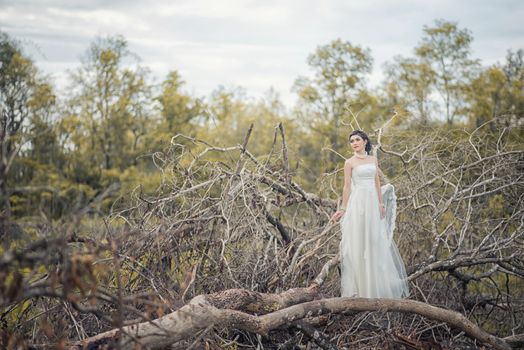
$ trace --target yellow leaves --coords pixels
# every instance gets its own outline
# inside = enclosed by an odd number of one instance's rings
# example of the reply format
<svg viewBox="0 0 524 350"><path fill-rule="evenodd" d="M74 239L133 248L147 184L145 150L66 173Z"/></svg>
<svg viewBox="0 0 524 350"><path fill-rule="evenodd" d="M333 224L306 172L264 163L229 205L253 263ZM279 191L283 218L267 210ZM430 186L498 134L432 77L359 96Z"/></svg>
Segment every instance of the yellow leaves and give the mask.
<svg viewBox="0 0 524 350"><path fill-rule="evenodd" d="M391 122L391 126L394 127L398 127L406 124L406 123L409 119L411 116L408 110L401 105L396 105L395 107L394 105L394 110L396 113Z"/></svg>
<svg viewBox="0 0 524 350"><path fill-rule="evenodd" d="M72 114L63 117L60 121L60 126L64 133L69 134L71 134L75 132L81 125L81 121L78 115Z"/></svg>
<svg viewBox="0 0 524 350"><path fill-rule="evenodd" d="M17 52L12 57L10 61L6 70L9 78L13 79L13 78L17 79L33 81L34 77L35 69L32 62Z"/></svg>
<svg viewBox="0 0 524 350"><path fill-rule="evenodd" d="M11 206L11 210L16 213L16 212L23 211L27 202L27 200L23 197L16 195L11 195L9 198Z"/></svg>
<svg viewBox="0 0 524 350"><path fill-rule="evenodd" d="M451 223L453 223L455 227L461 223L456 222L454 215L452 211L446 211L441 216L437 226L438 231L441 232Z"/></svg>
<svg viewBox="0 0 524 350"><path fill-rule="evenodd" d="M28 106L32 108L33 110L37 111L39 110L55 104L57 100L57 96L56 96L52 87L49 83L43 82L38 82L35 86L35 88L30 100L28 102Z"/></svg>
<svg viewBox="0 0 524 350"><path fill-rule="evenodd" d="M497 194L489 198L487 207L483 211L484 217L493 218L498 218L503 217L508 215L509 213L506 212L506 207L505 205L506 201L503 195Z"/></svg>
<svg viewBox="0 0 524 350"><path fill-rule="evenodd" d="M495 82L499 82L497 83L502 84L506 81L506 77L503 71L499 68L495 66L491 67L490 67L486 70L485 74L489 79L490 81Z"/></svg>
<svg viewBox="0 0 524 350"><path fill-rule="evenodd" d="M102 169L101 171L103 182L104 183L108 185L120 179L121 171L122 170L115 168L111 168L113 169Z"/></svg>
<svg viewBox="0 0 524 350"><path fill-rule="evenodd" d="M100 53L98 58L100 62L103 66L113 65L117 62L118 58L118 57L115 52L111 49L102 49Z"/></svg>
<svg viewBox="0 0 524 350"><path fill-rule="evenodd" d="M11 310L6 314L3 315L3 319L5 316L5 320L8 328L11 325L16 324L19 320L21 316L25 314L28 308L32 305L32 301L30 300L26 300L26 301L19 303Z"/></svg>
<svg viewBox="0 0 524 350"><path fill-rule="evenodd" d="M320 96L318 92L314 87L310 86L303 86L298 92L301 99L302 99L307 102L312 103L316 101L320 98Z"/></svg>
<svg viewBox="0 0 524 350"><path fill-rule="evenodd" d="M124 193L130 193L134 190L139 186L141 191L147 193L154 193L158 188L162 180L162 175L159 171L149 172L147 173L135 166L132 166L125 169L124 171L120 173L118 178L122 185L121 192Z"/></svg>
<svg viewBox="0 0 524 350"><path fill-rule="evenodd" d="M42 275L46 273L47 271L46 267L42 265L38 267L37 270L38 274L41 274Z"/></svg>

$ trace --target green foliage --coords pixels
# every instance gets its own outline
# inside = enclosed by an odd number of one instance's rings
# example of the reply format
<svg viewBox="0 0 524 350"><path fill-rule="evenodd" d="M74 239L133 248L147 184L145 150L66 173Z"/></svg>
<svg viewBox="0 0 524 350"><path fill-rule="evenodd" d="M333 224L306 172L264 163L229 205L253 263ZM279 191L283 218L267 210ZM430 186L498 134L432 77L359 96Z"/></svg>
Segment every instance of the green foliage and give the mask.
<svg viewBox="0 0 524 350"><path fill-rule="evenodd" d="M162 84L162 89L161 94L157 98L160 104L162 120L162 124L166 131L173 134L176 133L191 135L195 133L197 128L202 126L205 121L205 106L202 99L194 98L182 92L181 87L185 84L178 72L174 71L169 73L167 77Z"/></svg>
<svg viewBox="0 0 524 350"><path fill-rule="evenodd" d="M484 216L487 218L498 218L503 217L508 215L508 209L506 205L506 201L503 195L497 194L489 198L487 206L484 210Z"/></svg>
<svg viewBox="0 0 524 350"><path fill-rule="evenodd" d="M205 138L218 146L242 145L251 124L253 124L253 133L248 143L249 151L258 156L267 154L271 151L278 122L282 122L286 131L286 141L290 143L289 147L293 149L294 145L296 128L295 124L285 116L283 106L278 95L272 89L268 92L266 98L257 102L244 101L242 91L229 91L221 87L213 93L209 106L210 111L215 119L210 122L208 132L204 134Z"/></svg>
<svg viewBox="0 0 524 350"><path fill-rule="evenodd" d="M487 68L477 78L472 81L470 91L466 98L471 106L468 112L469 124L473 127L479 127L486 123L490 123L487 130L492 133L499 127L516 126L521 125L524 115L524 67L523 50L521 49L516 52L508 51L506 62L502 65L498 64Z"/></svg>
<svg viewBox="0 0 524 350"><path fill-rule="evenodd" d="M428 63L412 58L404 58L398 55L392 63L386 65L386 73L388 77L388 84L386 87L386 93L394 100L392 104L394 108L398 110L405 107L413 117L414 121L420 121L424 124L427 124L430 118L430 112L432 108L430 97L435 80L435 73Z"/></svg>
<svg viewBox="0 0 524 350"><path fill-rule="evenodd" d="M74 129L70 139L74 143L73 147L77 156L83 157L82 161L90 168L94 169L107 170L115 168L122 169L134 164L136 158L140 153L141 139L146 132L149 115L148 105L150 100L150 88L146 82L148 71L138 66L132 68L126 67L124 60L133 57L127 47L127 41L123 38L118 36L100 39L93 43L87 52L82 66L71 76L73 84L71 90L75 93L68 103L67 116L78 120L78 126Z"/></svg>
<svg viewBox="0 0 524 350"><path fill-rule="evenodd" d="M4 176L3 186L14 189L8 195L13 213L18 216L39 214L56 219L90 204L96 196L116 182L121 188L98 207L103 211L111 210L114 200L162 190L162 184L184 181L161 174L157 164L177 155L171 144L173 136L180 134L208 141L210 145L221 147L243 144L248 129L253 125L253 132L248 143L248 150L263 161L269 153L275 166L284 162L282 140L277 126L281 123L285 132L289 170L304 188L312 192L319 191L326 174L338 169L350 152L346 137L352 129L360 128L370 133L397 112L389 127L411 138L421 137L429 130L443 127L438 107L446 106L445 120L451 125L464 115L465 126L471 130L487 123L477 134L493 147L496 140L491 136L499 127L520 125L524 108L522 51L509 51L505 64L487 67L479 73L478 61L471 58L470 48L473 38L469 30L459 28L457 23L438 20L431 26L425 26L413 58L397 57L386 66L386 80L380 89L371 92L364 84L374 66L370 50L341 39L320 45L307 59L312 75L297 78L293 88L299 99L292 113L288 112L275 91L270 90L265 98L257 101L248 98L242 89L218 87L208 98L196 97L184 91L185 82L177 70L170 71L158 86L150 85L148 69L139 65L125 38L117 36L96 39L89 47L78 68L70 76L70 95L66 98L57 96L51 84L39 76L36 68L14 40L2 33L0 56L0 85L7 91L18 84L27 89L26 99L18 101L20 113L15 118L24 118L23 128L11 133L7 139L11 150L24 143ZM202 145L196 146L189 138L177 138L176 142L197 154L206 148ZM228 161L220 151L210 151L206 159ZM436 151L441 158L451 154L451 142ZM402 170L397 164L383 164L392 176ZM508 136L516 146L522 136L513 130ZM178 160L187 166L193 160L188 158ZM434 100L435 91L443 97L442 101ZM458 133L452 138L462 138L465 134ZM383 142L390 142L385 134Z"/></svg>
<svg viewBox="0 0 524 350"><path fill-rule="evenodd" d="M369 49L354 45L347 41L337 39L326 45L319 46L315 52L308 57L308 63L313 72L313 78L299 77L295 82L294 89L299 97L299 102L294 112L297 116L306 135L301 144L300 156L307 171L304 175L309 184L319 174L333 170L336 164L342 160L336 153L343 153L347 146L346 135L351 132L351 128L358 128L357 124L349 113L350 109L361 113L358 122L361 128L369 127L372 123L370 116L375 113L376 100L365 88L365 78L371 72L373 60Z"/></svg>
<svg viewBox="0 0 524 350"><path fill-rule="evenodd" d="M424 26L424 33L421 43L416 47L415 52L424 64L428 65L434 73L435 81L435 87L441 97L447 123L451 124L457 119L466 114L465 95L469 89L469 85L472 79L477 75L479 66L479 60L475 60L470 58L471 51L470 47L473 37L468 29L459 29L458 24L453 22L442 20L435 20L435 27Z"/></svg>
<svg viewBox="0 0 524 350"><path fill-rule="evenodd" d="M58 141L58 135L53 125L56 114L57 98L51 85L46 79L40 76L31 59L25 56L19 44L5 34L0 34L0 99L2 126L0 133L0 203L0 208L19 216L30 214L38 205L39 199L46 191L47 182L61 164L62 158L62 148Z"/></svg>
<svg viewBox="0 0 524 350"><path fill-rule="evenodd" d="M11 194L9 190L14 184L13 178L21 177L21 173L13 172L13 159L17 157L22 147L27 140L28 120L32 111L31 99L34 93L37 79L37 71L32 61L25 56L19 44L6 34L0 32L0 118L1 122L0 133L0 210L10 211L9 198Z"/></svg>

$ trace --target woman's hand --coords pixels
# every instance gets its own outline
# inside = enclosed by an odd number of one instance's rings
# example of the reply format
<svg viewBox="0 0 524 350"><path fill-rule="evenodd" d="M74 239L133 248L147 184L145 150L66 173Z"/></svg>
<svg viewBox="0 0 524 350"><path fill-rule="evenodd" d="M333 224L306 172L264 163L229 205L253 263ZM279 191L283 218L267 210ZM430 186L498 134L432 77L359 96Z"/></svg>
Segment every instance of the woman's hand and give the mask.
<svg viewBox="0 0 524 350"><path fill-rule="evenodd" d="M331 220L332 220L336 222L344 215L345 211L346 210L338 210L332 215Z"/></svg>
<svg viewBox="0 0 524 350"><path fill-rule="evenodd" d="M381 219L384 219L386 215L386 210L384 205L380 205L380 215Z"/></svg>

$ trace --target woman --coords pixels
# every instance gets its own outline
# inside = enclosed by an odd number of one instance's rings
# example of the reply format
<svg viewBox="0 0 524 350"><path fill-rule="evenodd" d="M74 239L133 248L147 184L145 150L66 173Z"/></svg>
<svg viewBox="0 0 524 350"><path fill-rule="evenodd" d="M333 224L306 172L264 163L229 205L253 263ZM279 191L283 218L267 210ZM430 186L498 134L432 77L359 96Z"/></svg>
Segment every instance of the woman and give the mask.
<svg viewBox="0 0 524 350"><path fill-rule="evenodd" d="M409 295L404 264L399 254L397 247L391 238L394 227L396 206L393 186L389 185L380 187L379 170L376 157L370 155L371 145L369 138L363 131L355 130L349 135L349 142L355 154L344 163L344 184L341 207L331 218L337 222L342 216L341 226L342 236L340 244L341 272L341 295L374 298L403 298ZM386 207L383 198L388 202Z"/></svg>

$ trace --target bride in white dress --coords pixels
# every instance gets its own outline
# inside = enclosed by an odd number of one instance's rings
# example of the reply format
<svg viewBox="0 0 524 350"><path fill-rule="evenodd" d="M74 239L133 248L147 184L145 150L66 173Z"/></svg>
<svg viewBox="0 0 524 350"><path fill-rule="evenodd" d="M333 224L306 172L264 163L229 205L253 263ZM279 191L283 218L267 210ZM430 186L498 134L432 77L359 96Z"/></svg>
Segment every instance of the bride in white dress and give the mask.
<svg viewBox="0 0 524 350"><path fill-rule="evenodd" d="M396 208L396 200L393 185L380 186L379 171L376 157L369 155L371 148L371 143L368 136L360 130L354 130L348 138L355 155L346 161L344 167L344 186L342 198L342 206L331 218L337 222L342 217L341 224L342 238L340 244L341 274L341 293L343 297L352 296L372 298L406 298L409 294L404 263L392 238L395 224Z"/></svg>

